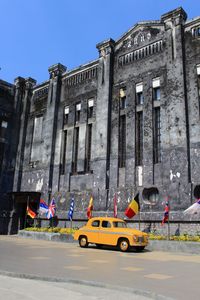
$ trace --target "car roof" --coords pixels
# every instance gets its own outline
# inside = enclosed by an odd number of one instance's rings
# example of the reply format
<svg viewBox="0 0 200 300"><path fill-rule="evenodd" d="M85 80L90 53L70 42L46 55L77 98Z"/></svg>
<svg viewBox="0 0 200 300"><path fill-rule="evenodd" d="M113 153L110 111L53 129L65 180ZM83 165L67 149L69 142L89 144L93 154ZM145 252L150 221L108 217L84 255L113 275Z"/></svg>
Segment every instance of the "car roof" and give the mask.
<svg viewBox="0 0 200 300"><path fill-rule="evenodd" d="M95 220L99 220L102 221L102 220L114 222L118 221L119 222L125 222L123 219L111 217L93 217L89 220L91 221Z"/></svg>

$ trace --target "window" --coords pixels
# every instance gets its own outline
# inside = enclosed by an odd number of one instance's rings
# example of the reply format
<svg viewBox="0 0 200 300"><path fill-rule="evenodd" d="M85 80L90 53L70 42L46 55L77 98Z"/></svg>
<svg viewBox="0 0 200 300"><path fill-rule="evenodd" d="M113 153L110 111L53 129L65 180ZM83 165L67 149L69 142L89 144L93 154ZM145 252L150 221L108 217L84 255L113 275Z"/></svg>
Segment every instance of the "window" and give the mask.
<svg viewBox="0 0 200 300"><path fill-rule="evenodd" d="M154 144L153 142L154 150L154 163L157 163L161 162L161 133L160 128L161 130L160 112L160 107L156 107L155 109L154 107Z"/></svg>
<svg viewBox="0 0 200 300"><path fill-rule="evenodd" d="M92 227L99 227L100 221L98 220L96 220L92 222Z"/></svg>
<svg viewBox="0 0 200 300"><path fill-rule="evenodd" d="M136 113L136 164L137 166L141 166L143 163L143 112L141 111Z"/></svg>
<svg viewBox="0 0 200 300"><path fill-rule="evenodd" d="M31 162L37 161L41 161L42 145L42 134L43 120L43 116L36 116L34 120L33 136L32 140L31 157Z"/></svg>
<svg viewBox="0 0 200 300"><path fill-rule="evenodd" d="M75 123L81 122L80 121L80 117L81 107L81 103L77 103L79 104L76 104L75 119Z"/></svg>
<svg viewBox="0 0 200 300"><path fill-rule="evenodd" d="M142 105L144 103L143 90L143 83L140 83L136 84L136 101L137 105Z"/></svg>
<svg viewBox="0 0 200 300"><path fill-rule="evenodd" d="M93 99L89 99L88 102L88 119L93 117L93 112L94 100Z"/></svg>
<svg viewBox="0 0 200 300"><path fill-rule="evenodd" d="M122 110L126 108L126 88L124 87L125 88L121 88L120 91L120 109Z"/></svg>
<svg viewBox="0 0 200 300"><path fill-rule="evenodd" d="M197 80L198 94L199 108L199 115L200 113L200 64L198 65L197 66Z"/></svg>
<svg viewBox="0 0 200 300"><path fill-rule="evenodd" d="M126 115L122 115L121 117L120 115L119 126L119 168L121 168L125 167L126 155Z"/></svg>
<svg viewBox="0 0 200 300"><path fill-rule="evenodd" d="M123 228L127 228L127 226L125 222L113 222L113 227Z"/></svg>
<svg viewBox="0 0 200 300"><path fill-rule="evenodd" d="M69 110L69 106L65 106L64 111L64 125L67 125L68 123Z"/></svg>
<svg viewBox="0 0 200 300"><path fill-rule="evenodd" d="M86 152L85 163L85 171L87 172L91 171L91 156L92 140L92 124L88 124L87 126L86 141L86 150L85 154Z"/></svg>
<svg viewBox="0 0 200 300"><path fill-rule="evenodd" d="M78 155L79 138L79 127L75 127L77 128L74 128L74 140L73 155L72 167L72 171L73 173L77 173L77 169Z"/></svg>
<svg viewBox="0 0 200 300"><path fill-rule="evenodd" d="M158 77L159 78L154 78L152 82L153 90L153 100L155 101L159 101L160 99L160 78Z"/></svg>
<svg viewBox="0 0 200 300"><path fill-rule="evenodd" d="M8 123L4 120L0 120L0 137L1 139L5 139L6 135L6 131L8 126Z"/></svg>
<svg viewBox="0 0 200 300"><path fill-rule="evenodd" d="M66 158L66 153L67 137L67 130L65 130L64 132L63 130L62 140L61 155L61 159L60 172L62 175L65 174L65 170Z"/></svg>
<svg viewBox="0 0 200 300"><path fill-rule="evenodd" d="M108 221L102 221L102 227L105 228L110 228L111 226L110 222Z"/></svg>

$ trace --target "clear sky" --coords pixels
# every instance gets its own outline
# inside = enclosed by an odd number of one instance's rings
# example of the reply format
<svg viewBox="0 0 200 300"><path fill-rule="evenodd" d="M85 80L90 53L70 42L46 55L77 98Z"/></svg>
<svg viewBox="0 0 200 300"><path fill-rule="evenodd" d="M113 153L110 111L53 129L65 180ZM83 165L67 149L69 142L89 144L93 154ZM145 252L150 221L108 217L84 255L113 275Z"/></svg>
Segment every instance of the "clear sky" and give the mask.
<svg viewBox="0 0 200 300"><path fill-rule="evenodd" d="M58 62L64 64L69 70L94 59L98 58L98 52L96 48L96 44L108 38L118 39L124 33L139 21L152 20L159 20L161 15L180 6L187 12L189 19L200 16L200 0L95 0L0 0L0 27L1 31L0 64L0 78L11 83L18 76L35 78L39 83L48 79L48 67Z"/></svg>

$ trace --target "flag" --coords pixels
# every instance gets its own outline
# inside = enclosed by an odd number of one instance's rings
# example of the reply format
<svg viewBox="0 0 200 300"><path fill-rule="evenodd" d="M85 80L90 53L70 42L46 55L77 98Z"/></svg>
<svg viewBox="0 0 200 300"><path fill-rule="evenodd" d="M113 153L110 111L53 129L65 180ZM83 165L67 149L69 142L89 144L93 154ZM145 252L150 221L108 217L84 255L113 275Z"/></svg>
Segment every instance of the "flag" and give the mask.
<svg viewBox="0 0 200 300"><path fill-rule="evenodd" d="M39 210L40 213L43 214L47 214L48 212L48 206L44 200L42 199L40 199Z"/></svg>
<svg viewBox="0 0 200 300"><path fill-rule="evenodd" d="M92 216L93 204L93 196L91 195L88 208L87 209L87 216L89 220Z"/></svg>
<svg viewBox="0 0 200 300"><path fill-rule="evenodd" d="M185 214L189 213L187 214L194 214L200 211L200 199L199 199L194 203L190 206L190 207L186 209L183 213Z"/></svg>
<svg viewBox="0 0 200 300"><path fill-rule="evenodd" d="M70 206L69 212L68 213L68 217L70 221L72 221L74 208L74 195L72 195Z"/></svg>
<svg viewBox="0 0 200 300"><path fill-rule="evenodd" d="M114 199L114 217L117 218L117 196L115 192Z"/></svg>
<svg viewBox="0 0 200 300"><path fill-rule="evenodd" d="M162 221L162 225L165 225L163 224L169 221L169 203L167 199L165 203L164 215Z"/></svg>
<svg viewBox="0 0 200 300"><path fill-rule="evenodd" d="M27 212L26 210L27 214L28 215L33 219L36 217L37 213L32 209L31 209L29 205L27 205Z"/></svg>
<svg viewBox="0 0 200 300"><path fill-rule="evenodd" d="M133 199L125 211L125 215L129 218L131 218L135 216L140 210L139 197L139 193L137 193L137 194Z"/></svg>
<svg viewBox="0 0 200 300"><path fill-rule="evenodd" d="M47 218L50 219L50 218L54 217L56 210L56 205L55 200L53 197L52 199L48 209Z"/></svg>

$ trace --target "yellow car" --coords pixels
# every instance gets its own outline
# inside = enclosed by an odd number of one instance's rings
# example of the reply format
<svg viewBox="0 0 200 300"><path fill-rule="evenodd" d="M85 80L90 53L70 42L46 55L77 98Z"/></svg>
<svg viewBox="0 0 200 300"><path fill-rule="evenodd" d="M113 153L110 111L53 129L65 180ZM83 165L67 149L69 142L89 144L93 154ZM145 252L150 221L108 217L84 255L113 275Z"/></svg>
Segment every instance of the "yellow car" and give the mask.
<svg viewBox="0 0 200 300"><path fill-rule="evenodd" d="M97 247L104 245L116 246L123 252L127 251L130 247L134 247L137 250L143 250L147 246L148 242L148 235L145 233L138 230L132 228L128 228L126 223L123 219L108 217L94 217L89 219L86 225L75 232L74 236L74 240L78 240L80 247L87 247L89 243L96 244Z"/></svg>

